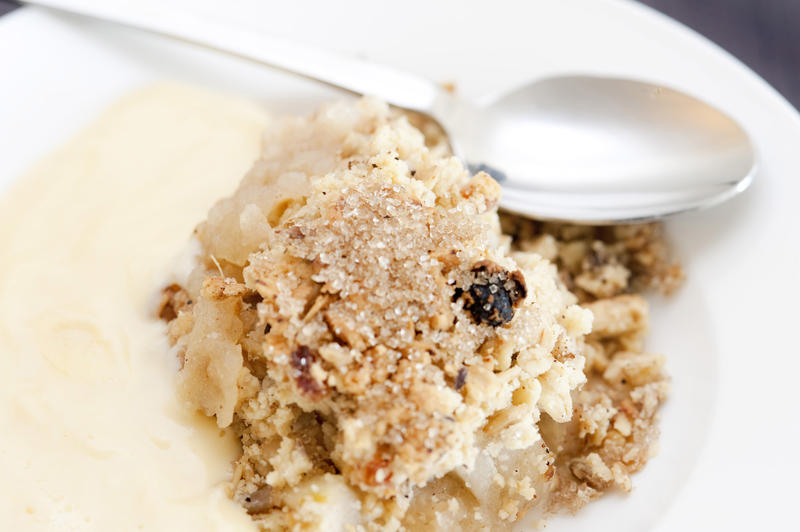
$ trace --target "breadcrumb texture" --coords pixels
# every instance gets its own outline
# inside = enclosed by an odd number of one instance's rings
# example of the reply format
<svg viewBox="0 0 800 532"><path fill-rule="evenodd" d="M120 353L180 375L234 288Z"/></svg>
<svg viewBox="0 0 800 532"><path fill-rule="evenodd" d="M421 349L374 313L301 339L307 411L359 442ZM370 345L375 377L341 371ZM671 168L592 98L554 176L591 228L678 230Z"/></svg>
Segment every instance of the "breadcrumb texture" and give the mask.
<svg viewBox="0 0 800 532"><path fill-rule="evenodd" d="M651 454L656 435L655 415L667 389L662 357L642 350L648 323L647 304L635 291L648 285L671 290L681 277L678 266L666 266L666 248L656 225L600 229L544 225L503 215L504 236L496 207L501 189L485 172L470 176L434 135L425 136L404 117L373 98L324 106L311 116L282 119L266 132L263 153L232 196L219 201L195 231L200 250L197 267L187 278L165 288L158 311L181 362L177 385L189 403L241 438L242 454L233 467L231 494L264 530L503 530L529 511L541 515L563 507L576 508L607 489L630 490L630 473L640 468Z"/></svg>

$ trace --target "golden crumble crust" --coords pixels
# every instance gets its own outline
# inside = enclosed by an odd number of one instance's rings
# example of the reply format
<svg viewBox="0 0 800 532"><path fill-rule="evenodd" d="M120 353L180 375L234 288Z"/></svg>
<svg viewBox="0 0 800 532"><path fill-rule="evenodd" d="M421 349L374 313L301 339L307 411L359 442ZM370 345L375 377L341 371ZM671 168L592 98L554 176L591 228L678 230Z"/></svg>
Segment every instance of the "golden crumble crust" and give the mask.
<svg viewBox="0 0 800 532"><path fill-rule="evenodd" d="M220 200L195 232L201 248L196 269L180 283L165 287L158 310L182 363L178 385L189 403L238 435L243 453L234 465L231 492L264 530L503 530L533 509L540 513L580 502L614 486L630 489L628 474L645 464L655 433L655 412L667 393L661 358L641 350L648 323L646 302L634 293L643 286L673 287L681 276L676 266L664 267L667 255L657 226L605 229L544 225L503 215L503 226L514 240L501 234L496 207L501 189L485 172L470 177L435 137L426 138L405 118L372 99L326 106L310 117L288 118L267 131L262 155L231 197Z"/></svg>

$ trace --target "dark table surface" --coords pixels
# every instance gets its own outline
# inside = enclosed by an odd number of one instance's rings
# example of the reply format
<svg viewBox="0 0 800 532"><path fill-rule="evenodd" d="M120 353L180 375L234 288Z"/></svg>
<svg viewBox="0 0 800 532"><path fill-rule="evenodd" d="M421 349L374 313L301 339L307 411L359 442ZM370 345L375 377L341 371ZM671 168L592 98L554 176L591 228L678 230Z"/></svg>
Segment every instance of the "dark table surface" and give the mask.
<svg viewBox="0 0 800 532"><path fill-rule="evenodd" d="M639 0L644 3L682 22L722 46L766 79L796 107L800 109L800 0ZM19 5L11 0L0 0L0 16L14 9Z"/></svg>

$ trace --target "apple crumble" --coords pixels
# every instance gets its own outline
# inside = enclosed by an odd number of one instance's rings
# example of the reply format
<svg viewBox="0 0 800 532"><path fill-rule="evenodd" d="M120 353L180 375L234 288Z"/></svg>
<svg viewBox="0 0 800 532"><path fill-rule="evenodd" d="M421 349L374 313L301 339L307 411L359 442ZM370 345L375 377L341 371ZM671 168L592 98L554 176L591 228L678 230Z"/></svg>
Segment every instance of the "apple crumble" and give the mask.
<svg viewBox="0 0 800 532"><path fill-rule="evenodd" d="M267 129L262 154L233 195L218 202L194 232L199 250L195 270L163 290L159 311L181 363L177 386L190 404L239 436L243 452L234 465L229 490L263 530L502 530L530 512L539 517L561 508L576 508L607 489L630 489L630 475L650 457L657 434L655 415L668 390L663 357L643 350L649 311L638 290L651 287L669 291L681 281L680 268L669 262L659 225L599 228L543 224L496 213L500 187L485 172L472 176L439 144L429 142L405 117L372 98L324 106L309 117L284 118Z"/></svg>

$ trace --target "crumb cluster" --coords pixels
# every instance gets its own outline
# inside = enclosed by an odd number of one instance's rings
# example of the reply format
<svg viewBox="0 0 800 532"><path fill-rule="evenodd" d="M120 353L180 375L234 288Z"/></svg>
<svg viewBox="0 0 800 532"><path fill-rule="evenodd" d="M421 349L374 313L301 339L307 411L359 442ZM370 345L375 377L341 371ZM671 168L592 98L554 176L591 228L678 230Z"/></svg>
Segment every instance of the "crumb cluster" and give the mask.
<svg viewBox="0 0 800 532"><path fill-rule="evenodd" d="M667 392L662 358L642 350L647 327L647 304L634 292L645 286L673 287L680 276L678 267L666 266L666 253L657 226L599 229L547 226L511 217L502 218L510 237L502 235L496 207L500 187L485 173L469 176L458 161L381 102L367 99L325 106L309 117L287 118L266 132L263 154L232 196L217 203L195 233L201 249L197 267L187 278L165 288L159 310L180 359L179 388L190 403L239 436L243 453L234 465L231 492L264 530L495 530L507 528L529 510L543 513L557 507L574 506L615 485L630 490L629 473L644 465L656 433L654 414Z"/></svg>
<svg viewBox="0 0 800 532"><path fill-rule="evenodd" d="M670 257L662 226L658 223L599 227L539 222L502 212L501 221L504 232L514 237L513 248L537 253L557 265L562 282L594 316L593 330L586 338L585 350L587 383L573 394L575 401L573 417L567 424L541 423L544 439L557 451L558 492L553 505L574 510L610 488L631 491L630 474L641 469L656 451L658 432L656 413L667 396L670 382L664 370L665 358L661 355L647 351L644 345L649 325L648 306L640 292L650 290L668 295L683 283L684 274L679 264Z"/></svg>

